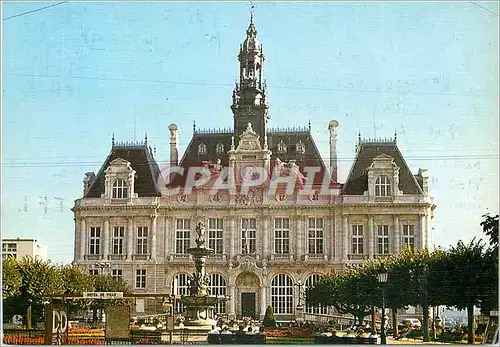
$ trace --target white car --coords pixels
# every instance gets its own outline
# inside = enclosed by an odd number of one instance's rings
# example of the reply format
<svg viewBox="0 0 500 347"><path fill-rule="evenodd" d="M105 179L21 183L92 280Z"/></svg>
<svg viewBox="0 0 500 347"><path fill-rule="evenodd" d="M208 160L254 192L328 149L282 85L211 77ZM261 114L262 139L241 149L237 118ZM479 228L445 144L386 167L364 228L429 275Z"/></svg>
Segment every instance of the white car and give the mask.
<svg viewBox="0 0 500 347"><path fill-rule="evenodd" d="M410 325L410 323L413 328L419 329L423 326L422 325L419 319L413 318L406 318L401 321L399 325L404 327L405 326Z"/></svg>

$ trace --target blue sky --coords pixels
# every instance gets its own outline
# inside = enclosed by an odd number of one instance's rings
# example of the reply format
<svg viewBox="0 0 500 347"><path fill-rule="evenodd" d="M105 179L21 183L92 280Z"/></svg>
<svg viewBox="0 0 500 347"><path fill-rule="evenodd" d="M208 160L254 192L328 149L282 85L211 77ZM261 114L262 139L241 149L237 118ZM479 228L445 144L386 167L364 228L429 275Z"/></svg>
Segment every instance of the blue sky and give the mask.
<svg viewBox="0 0 500 347"><path fill-rule="evenodd" d="M168 124L176 122L181 130L181 151L189 143L194 119L200 128L232 126L231 102L232 88L238 72L237 53L248 25L249 2L136 2L70 2L3 21L2 104L2 231L3 237L34 237L46 245L53 260L66 263L72 261L74 227L71 207L82 194L84 172L98 171L109 152L113 132L118 141L142 140L147 131L149 142L156 146L160 163L168 160L169 141ZM498 4L494 2L265 2L255 2L255 22L266 56L264 71L268 83L271 127L306 126L310 118L315 140L324 158L328 157L328 121L334 118L340 122L338 147L339 180L344 182L352 164L358 131L365 137L392 137L397 130L399 147L413 172L426 167L431 177L430 188L436 204L433 244L446 246L482 235L479 223L484 212L498 213L498 106L499 83L498 78ZM2 2L3 19L55 3L37 2Z"/></svg>

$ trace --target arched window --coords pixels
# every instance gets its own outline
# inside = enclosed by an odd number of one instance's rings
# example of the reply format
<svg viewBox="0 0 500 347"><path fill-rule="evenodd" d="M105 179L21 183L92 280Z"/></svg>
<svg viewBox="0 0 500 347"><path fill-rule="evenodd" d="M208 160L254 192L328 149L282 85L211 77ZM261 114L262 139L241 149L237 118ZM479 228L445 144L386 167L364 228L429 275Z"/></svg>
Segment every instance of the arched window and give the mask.
<svg viewBox="0 0 500 347"><path fill-rule="evenodd" d="M184 273L175 276L172 283L172 291L174 295L187 295L189 294L188 289L189 291L188 275ZM174 307L174 311L177 313L183 313L184 309L184 305L178 301L176 301L176 303Z"/></svg>
<svg viewBox="0 0 500 347"><path fill-rule="evenodd" d="M217 296L226 296L226 282L223 276L219 274L211 274L210 277L210 286L209 284L210 295ZM223 302L218 302L215 307L215 313L218 315L226 313L226 304L223 300Z"/></svg>
<svg viewBox="0 0 500 347"><path fill-rule="evenodd" d="M224 152L224 145L222 143L218 143L216 146L216 153L219 154Z"/></svg>
<svg viewBox="0 0 500 347"><path fill-rule="evenodd" d="M200 143L198 146L198 154L203 155L205 155L207 152L207 147L204 143Z"/></svg>
<svg viewBox="0 0 500 347"><path fill-rule="evenodd" d="M324 307L320 305L318 306L310 306L306 304L306 312L310 313L319 314L327 314L327 307ZM318 274L313 274L306 279L305 286L306 289L312 287L324 277Z"/></svg>
<svg viewBox="0 0 500 347"><path fill-rule="evenodd" d="M382 197L391 196L391 181L389 177L387 176L379 176L376 181L375 184L375 196Z"/></svg>
<svg viewBox="0 0 500 347"><path fill-rule="evenodd" d="M291 277L285 274L277 274L273 279L271 285L271 305L273 308L275 314L293 314L293 283Z"/></svg>
<svg viewBox="0 0 500 347"><path fill-rule="evenodd" d="M303 142L299 140L299 141L296 145L296 151L297 153L301 153L301 154L305 153L305 146Z"/></svg>
<svg viewBox="0 0 500 347"><path fill-rule="evenodd" d="M112 188L112 198L117 199L122 199L127 198L127 183L122 179L118 179L114 181Z"/></svg>
<svg viewBox="0 0 500 347"><path fill-rule="evenodd" d="M286 153L287 149L287 145L281 140L277 145L277 149L279 153Z"/></svg>

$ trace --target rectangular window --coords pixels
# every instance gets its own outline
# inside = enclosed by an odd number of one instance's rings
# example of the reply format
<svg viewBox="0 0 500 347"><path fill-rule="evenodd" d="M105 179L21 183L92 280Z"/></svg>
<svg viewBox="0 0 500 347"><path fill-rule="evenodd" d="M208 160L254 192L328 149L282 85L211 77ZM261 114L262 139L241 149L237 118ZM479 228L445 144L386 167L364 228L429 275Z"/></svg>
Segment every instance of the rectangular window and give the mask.
<svg viewBox="0 0 500 347"><path fill-rule="evenodd" d="M144 269L137 269L136 272L136 288L146 288L146 270Z"/></svg>
<svg viewBox="0 0 500 347"><path fill-rule="evenodd" d="M5 252L17 252L17 244L15 243L3 243L2 247L2 251Z"/></svg>
<svg viewBox="0 0 500 347"><path fill-rule="evenodd" d="M138 227L137 230L137 245L136 254L148 254L148 227Z"/></svg>
<svg viewBox="0 0 500 347"><path fill-rule="evenodd" d="M223 254L223 218L209 218L208 237L208 244L209 248L214 249L215 254Z"/></svg>
<svg viewBox="0 0 500 347"><path fill-rule="evenodd" d="M323 248L324 242L324 233L323 218L309 218L308 225L308 248L309 254L323 254L324 252Z"/></svg>
<svg viewBox="0 0 500 347"><path fill-rule="evenodd" d="M352 228L352 253L355 254L362 254L364 253L363 246L363 225L353 225Z"/></svg>
<svg viewBox="0 0 500 347"><path fill-rule="evenodd" d="M256 252L256 218L242 218L241 223L241 236L242 254L252 254Z"/></svg>
<svg viewBox="0 0 500 347"><path fill-rule="evenodd" d="M124 227L113 227L113 233L112 246L113 254L118 255L124 254L123 253L124 233Z"/></svg>
<svg viewBox="0 0 500 347"><path fill-rule="evenodd" d="M89 254L96 255L96 254L100 254L100 227L92 227L91 226L90 231L89 253Z"/></svg>
<svg viewBox="0 0 500 347"><path fill-rule="evenodd" d="M415 230L414 232L415 226L413 225L403 225L403 247L407 247L414 248L415 244Z"/></svg>
<svg viewBox="0 0 500 347"><path fill-rule="evenodd" d="M274 249L276 254L287 254L290 252L289 247L290 242L289 241L290 234L289 225L289 218L275 218L274 233Z"/></svg>
<svg viewBox="0 0 500 347"><path fill-rule="evenodd" d="M190 219L176 219L176 254L186 254L190 246Z"/></svg>
<svg viewBox="0 0 500 347"><path fill-rule="evenodd" d="M378 225L377 230L377 237L378 253L381 254L388 254L389 252L389 226L387 225Z"/></svg>
<svg viewBox="0 0 500 347"><path fill-rule="evenodd" d="M99 275L99 270L97 269L91 269L90 268L89 273L91 276L95 276Z"/></svg>
<svg viewBox="0 0 500 347"><path fill-rule="evenodd" d="M112 273L111 275L114 280L118 280L122 279L123 275L123 273L121 269L112 269Z"/></svg>

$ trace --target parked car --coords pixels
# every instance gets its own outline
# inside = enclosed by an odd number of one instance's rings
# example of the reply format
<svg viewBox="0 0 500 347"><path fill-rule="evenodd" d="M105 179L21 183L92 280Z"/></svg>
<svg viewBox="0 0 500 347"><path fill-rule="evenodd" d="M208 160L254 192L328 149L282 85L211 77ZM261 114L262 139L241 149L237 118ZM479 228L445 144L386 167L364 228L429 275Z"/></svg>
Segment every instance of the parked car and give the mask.
<svg viewBox="0 0 500 347"><path fill-rule="evenodd" d="M407 319L403 319L398 325L398 326L400 329L407 326L411 325L414 329L419 329L423 326L422 325L419 319L413 318L405 318Z"/></svg>

